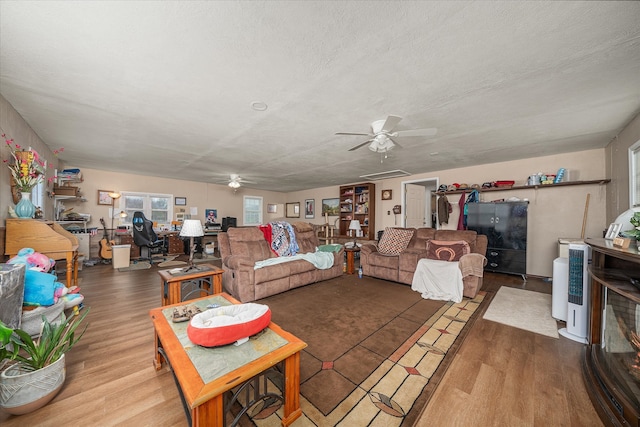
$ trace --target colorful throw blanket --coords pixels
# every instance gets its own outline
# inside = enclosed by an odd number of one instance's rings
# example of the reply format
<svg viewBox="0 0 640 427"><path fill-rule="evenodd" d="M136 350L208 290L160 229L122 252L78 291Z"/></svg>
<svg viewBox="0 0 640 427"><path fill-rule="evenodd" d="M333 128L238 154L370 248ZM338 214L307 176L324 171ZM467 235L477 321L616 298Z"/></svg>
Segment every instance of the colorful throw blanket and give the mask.
<svg viewBox="0 0 640 427"><path fill-rule="evenodd" d="M271 248L276 255L280 257L285 256L291 256L296 255L299 250L299 247L297 243L294 230L290 223L282 221L270 222L272 232L271 237Z"/></svg>

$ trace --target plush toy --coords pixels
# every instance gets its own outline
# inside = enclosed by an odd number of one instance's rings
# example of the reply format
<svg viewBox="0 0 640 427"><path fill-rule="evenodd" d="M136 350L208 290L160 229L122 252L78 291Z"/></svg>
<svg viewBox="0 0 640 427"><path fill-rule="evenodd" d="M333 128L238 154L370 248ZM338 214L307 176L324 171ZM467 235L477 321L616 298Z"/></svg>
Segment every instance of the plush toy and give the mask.
<svg viewBox="0 0 640 427"><path fill-rule="evenodd" d="M46 273L53 269L55 262L53 259L49 258L43 254L36 252L31 248L22 248L17 255L12 258L8 261L8 264L25 264L27 270L32 270Z"/></svg>
<svg viewBox="0 0 640 427"><path fill-rule="evenodd" d="M49 306L55 304L54 297L57 277L55 275L27 269L25 276L24 298L23 305L42 306Z"/></svg>

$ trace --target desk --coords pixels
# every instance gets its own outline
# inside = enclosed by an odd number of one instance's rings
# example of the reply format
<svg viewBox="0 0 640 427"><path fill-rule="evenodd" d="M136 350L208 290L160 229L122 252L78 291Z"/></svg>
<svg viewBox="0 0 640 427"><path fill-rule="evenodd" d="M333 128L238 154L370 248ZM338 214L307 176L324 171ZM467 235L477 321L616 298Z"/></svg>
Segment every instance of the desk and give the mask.
<svg viewBox="0 0 640 427"><path fill-rule="evenodd" d="M226 417L231 406L236 403L242 404L241 398L250 391L251 397L258 401L267 396L267 375L280 378L284 387L283 395L273 396L284 402L282 425L288 426L301 416L299 392L300 376L300 351L308 345L272 322L269 327L240 346L231 345L214 348L206 348L192 344L185 333L189 322L174 323L169 320L176 305L151 309L150 314L155 330L156 352L154 360L156 370L160 370L163 362L167 362L173 371L190 425L220 427L228 425ZM230 305L240 303L225 292L217 295L189 301L205 311L208 304ZM230 425L236 425L239 420L234 420Z"/></svg>
<svg viewBox="0 0 640 427"><path fill-rule="evenodd" d="M193 270L189 272L173 274L169 270L161 270L157 273L161 276L161 306L179 303L183 301L198 291L200 297L213 294L217 294L222 292L222 277L223 269L209 264L198 264L199 270Z"/></svg>
<svg viewBox="0 0 640 427"><path fill-rule="evenodd" d="M42 220L6 218L5 256L13 257L23 248L31 248L55 260L65 259L66 263L66 288L78 284L78 251L79 243L77 238L55 222Z"/></svg>

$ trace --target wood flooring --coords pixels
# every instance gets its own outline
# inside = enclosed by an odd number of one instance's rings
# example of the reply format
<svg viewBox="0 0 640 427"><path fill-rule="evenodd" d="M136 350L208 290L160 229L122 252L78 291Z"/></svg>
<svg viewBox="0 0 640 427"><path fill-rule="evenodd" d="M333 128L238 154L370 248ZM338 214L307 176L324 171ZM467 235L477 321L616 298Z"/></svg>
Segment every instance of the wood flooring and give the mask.
<svg viewBox="0 0 640 427"><path fill-rule="evenodd" d="M185 414L171 373L165 367L157 373L153 366L153 328L148 315L149 310L160 305L160 279L155 265L149 270L119 272L107 264L84 268L80 275L86 307L90 307L89 327L84 337L67 355L67 378L64 388L52 402L36 412L21 416L12 416L0 410L0 424L4 427L81 425L86 426L188 426ZM554 339L480 319L476 323L416 425L425 426L602 426L586 393L580 370L581 345L565 338ZM521 277L486 273L484 290L495 292L503 285L551 293L551 284L531 277L523 287Z"/></svg>

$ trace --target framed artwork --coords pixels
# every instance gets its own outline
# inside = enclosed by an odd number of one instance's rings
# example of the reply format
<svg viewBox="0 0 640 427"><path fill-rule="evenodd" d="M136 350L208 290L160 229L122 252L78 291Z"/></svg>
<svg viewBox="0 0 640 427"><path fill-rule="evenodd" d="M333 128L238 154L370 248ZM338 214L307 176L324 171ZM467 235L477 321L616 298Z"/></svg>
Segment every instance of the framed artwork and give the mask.
<svg viewBox="0 0 640 427"><path fill-rule="evenodd" d="M300 202L297 202L293 203L287 203L286 206L286 217L289 218L299 218L300 216Z"/></svg>
<svg viewBox="0 0 640 427"><path fill-rule="evenodd" d="M392 190L388 189L386 190L382 190L382 200L391 200L392 198Z"/></svg>
<svg viewBox="0 0 640 427"><path fill-rule="evenodd" d="M606 239L611 240L617 237L620 232L622 228L622 224L618 223L611 223L606 233L605 238Z"/></svg>
<svg viewBox="0 0 640 427"><path fill-rule="evenodd" d="M205 222L208 224L217 223L217 210L215 209L205 209Z"/></svg>
<svg viewBox="0 0 640 427"><path fill-rule="evenodd" d="M313 219L315 216L315 199L306 199L305 202L305 218L308 219Z"/></svg>
<svg viewBox="0 0 640 427"><path fill-rule="evenodd" d="M186 201L186 197L175 197L175 205L180 206L186 206L187 202Z"/></svg>
<svg viewBox="0 0 640 427"><path fill-rule="evenodd" d="M113 193L113 191L99 190L98 191L98 205L112 205L113 201L111 197L110 198L109 193Z"/></svg>
<svg viewBox="0 0 640 427"><path fill-rule="evenodd" d="M277 213L277 204L268 204L267 207L267 213Z"/></svg>
<svg viewBox="0 0 640 427"><path fill-rule="evenodd" d="M322 215L328 214L330 216L338 216L340 213L339 208L339 204L340 198L333 198L329 199L322 199Z"/></svg>

